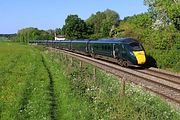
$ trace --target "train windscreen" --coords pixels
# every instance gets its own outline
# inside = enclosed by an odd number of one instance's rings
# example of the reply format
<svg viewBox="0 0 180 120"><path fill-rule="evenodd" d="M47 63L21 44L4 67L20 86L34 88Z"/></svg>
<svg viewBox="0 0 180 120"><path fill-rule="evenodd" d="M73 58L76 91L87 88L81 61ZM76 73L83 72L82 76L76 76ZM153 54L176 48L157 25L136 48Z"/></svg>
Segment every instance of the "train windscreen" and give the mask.
<svg viewBox="0 0 180 120"><path fill-rule="evenodd" d="M133 42L129 44L129 45L133 51L139 51L143 50L143 48L141 44L137 42Z"/></svg>

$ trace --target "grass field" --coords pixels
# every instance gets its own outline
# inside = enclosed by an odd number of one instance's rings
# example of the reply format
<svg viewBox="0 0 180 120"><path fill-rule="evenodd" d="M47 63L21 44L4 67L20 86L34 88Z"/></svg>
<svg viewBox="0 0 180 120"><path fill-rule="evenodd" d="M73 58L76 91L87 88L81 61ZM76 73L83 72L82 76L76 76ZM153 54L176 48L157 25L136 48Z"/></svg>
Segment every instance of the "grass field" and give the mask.
<svg viewBox="0 0 180 120"><path fill-rule="evenodd" d="M83 64L83 68L79 68L79 61L74 60L73 65L70 65L70 59L64 55L46 50L40 47L31 46L7 42L0 42L0 112L1 120L67 120L97 120L101 119L106 120L155 120L155 119L162 120L178 120L180 117L180 110L173 108L155 96L145 92L141 88L134 85L126 84L125 98L119 95L120 87L120 82L115 76L108 74L100 70L97 70L97 79L93 81L92 66L87 64Z"/></svg>
<svg viewBox="0 0 180 120"><path fill-rule="evenodd" d="M0 46L0 67L1 89L1 118L2 120L17 119L49 119L50 117L48 113L49 113L49 98L50 100L49 93L49 78L46 70L44 66L42 61L42 57L39 51L39 50L33 48L29 46L16 44L6 43L1 43Z"/></svg>

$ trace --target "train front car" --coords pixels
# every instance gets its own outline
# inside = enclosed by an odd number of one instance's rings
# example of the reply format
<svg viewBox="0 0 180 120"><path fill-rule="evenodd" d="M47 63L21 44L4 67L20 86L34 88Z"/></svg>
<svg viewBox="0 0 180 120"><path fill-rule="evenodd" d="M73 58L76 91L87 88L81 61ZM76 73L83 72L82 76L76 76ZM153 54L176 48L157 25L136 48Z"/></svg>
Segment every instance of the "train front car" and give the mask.
<svg viewBox="0 0 180 120"><path fill-rule="evenodd" d="M129 52L128 51L129 60L132 64L137 65L141 65L145 64L146 60L145 50L144 49L141 43L136 40L132 39L131 40L130 42L126 44L126 48L127 48Z"/></svg>

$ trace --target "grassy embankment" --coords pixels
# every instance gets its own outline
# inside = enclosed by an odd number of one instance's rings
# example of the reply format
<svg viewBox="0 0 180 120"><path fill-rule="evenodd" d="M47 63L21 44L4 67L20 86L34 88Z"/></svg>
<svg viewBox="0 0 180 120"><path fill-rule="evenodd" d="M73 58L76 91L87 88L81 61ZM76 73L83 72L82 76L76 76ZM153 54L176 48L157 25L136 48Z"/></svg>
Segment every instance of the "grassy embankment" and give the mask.
<svg viewBox="0 0 180 120"><path fill-rule="evenodd" d="M117 119L124 120L141 119L152 120L156 119L163 120L175 120L180 118L180 111L172 108L158 98L145 92L140 88L133 85L126 85L125 97L121 97L119 94L120 88L120 83L117 78L100 70L97 71L97 79L93 81L92 69L92 65L83 64L83 68L79 69L78 60L74 60L72 67L70 64L70 60L62 54L53 53L46 50L38 49L31 46L22 45L11 43L1 43L0 45L0 66L1 90L0 115L2 120L13 119L47 119L70 120L75 119L79 120L104 119Z"/></svg>
<svg viewBox="0 0 180 120"><path fill-rule="evenodd" d="M48 116L49 110L49 93L48 88L49 86L48 75L44 66L42 62L42 58L40 53L39 50L35 49L32 47L24 45L20 45L15 43L14 44L10 43L2 42L0 44L0 74L1 82L0 80L1 86L1 119L3 120L26 119L41 119L50 118L49 114Z"/></svg>
<svg viewBox="0 0 180 120"><path fill-rule="evenodd" d="M118 79L114 76L106 73L100 70L97 71L97 76L96 80L93 80L92 66L87 64L83 64L83 68L79 69L79 62L76 60L72 60L74 61L72 66L69 64L71 60L64 55L57 53L50 54L53 59L53 63L57 63L55 66L63 67L67 74L70 86L70 90L73 94L73 95L86 103L87 111L89 115L84 118L89 119L108 119L106 120L113 119L124 120L141 119L152 120L157 119L162 120L179 119L180 115L180 111L172 108L166 103L159 98L147 92L143 91L140 87L130 84L126 84L125 98L120 96L120 83Z"/></svg>
<svg viewBox="0 0 180 120"><path fill-rule="evenodd" d="M41 50L31 46L17 44L17 43L4 42L0 42L0 79L1 77L0 83L1 87L0 111L1 120L17 120L21 119L22 120L26 119L31 120L56 119L71 119L78 118L84 119L81 113L85 115L86 110L82 110L87 106L80 101L79 101L73 96L69 95L72 93L69 90L68 82L66 80L66 76L62 68L56 68L56 66L51 66L51 60L49 61L48 54L43 53ZM82 109L80 114L75 112L80 109L78 108Z"/></svg>

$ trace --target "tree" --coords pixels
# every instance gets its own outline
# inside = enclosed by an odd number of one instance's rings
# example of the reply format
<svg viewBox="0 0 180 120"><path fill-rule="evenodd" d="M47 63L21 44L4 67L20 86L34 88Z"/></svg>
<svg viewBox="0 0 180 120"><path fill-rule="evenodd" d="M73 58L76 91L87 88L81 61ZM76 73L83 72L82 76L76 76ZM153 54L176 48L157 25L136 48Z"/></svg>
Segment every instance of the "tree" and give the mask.
<svg viewBox="0 0 180 120"><path fill-rule="evenodd" d="M67 37L65 38L72 39L78 39L87 38L87 30L88 32L86 24L82 19L77 16L79 15L70 15L66 18L65 23L65 24L62 29L62 33Z"/></svg>
<svg viewBox="0 0 180 120"><path fill-rule="evenodd" d="M18 31L17 36L17 41L22 42L26 42L27 43L31 40L46 40L53 39L53 35L48 33L49 32L42 30L38 30L37 28L33 28L32 27L28 28L25 28Z"/></svg>
<svg viewBox="0 0 180 120"><path fill-rule="evenodd" d="M55 30L51 29L48 29L47 32L52 35L54 35L55 34Z"/></svg>
<svg viewBox="0 0 180 120"><path fill-rule="evenodd" d="M180 30L180 1L178 0L144 0L145 6L146 4L149 8L149 11L153 13L153 17L155 22L155 25L158 25L163 27L169 25L174 24L175 27L179 30Z"/></svg>
<svg viewBox="0 0 180 120"><path fill-rule="evenodd" d="M115 11L108 9L103 12L98 12L94 15L93 13L86 21L86 23L91 26L92 26L93 30L93 33L98 36L105 37L109 37L109 35L110 31L113 26L117 26L119 23L119 17L118 13L115 12Z"/></svg>
<svg viewBox="0 0 180 120"><path fill-rule="evenodd" d="M60 28L56 28L55 31L56 34L58 35L62 35L62 29Z"/></svg>

